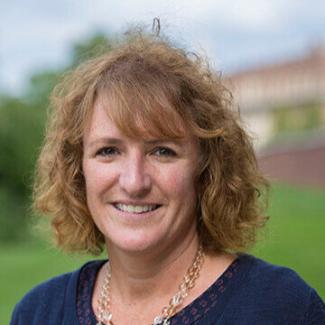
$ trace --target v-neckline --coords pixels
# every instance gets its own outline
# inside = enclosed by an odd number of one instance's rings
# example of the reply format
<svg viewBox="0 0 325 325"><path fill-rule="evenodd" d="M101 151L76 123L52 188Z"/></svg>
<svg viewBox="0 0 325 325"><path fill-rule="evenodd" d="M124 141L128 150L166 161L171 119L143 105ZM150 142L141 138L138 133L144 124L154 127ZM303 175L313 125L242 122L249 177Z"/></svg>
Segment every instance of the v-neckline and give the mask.
<svg viewBox="0 0 325 325"><path fill-rule="evenodd" d="M199 296L189 304L185 306L170 319L170 325L193 324L199 319L208 314L210 310L218 304L219 308L218 309L221 315L225 305L228 301L229 297L228 292L233 283L238 281L239 269L242 262L250 256L246 254L239 254L238 256L216 280ZM77 298L77 316L80 325L97 324L95 314L92 308L92 296L97 275L100 269L108 260L103 260L86 264L84 268L81 270L78 283ZM214 315L216 320L217 316L218 315Z"/></svg>

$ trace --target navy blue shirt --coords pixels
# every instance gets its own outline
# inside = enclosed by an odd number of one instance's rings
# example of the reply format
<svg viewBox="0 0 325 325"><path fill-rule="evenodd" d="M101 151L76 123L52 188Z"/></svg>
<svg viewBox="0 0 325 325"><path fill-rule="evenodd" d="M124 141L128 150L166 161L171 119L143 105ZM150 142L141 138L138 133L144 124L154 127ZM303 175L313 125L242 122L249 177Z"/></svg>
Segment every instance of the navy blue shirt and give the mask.
<svg viewBox="0 0 325 325"><path fill-rule="evenodd" d="M262 324L268 325L299 324L306 324L325 325L325 304L314 290L310 287L293 271L287 268L272 265L252 256L244 254L239 256L215 282L201 295L171 318L171 325L190 324L196 325L237 324L243 325ZM96 320L91 305L92 294L97 273L105 261L91 261L78 270L52 279L38 286L29 292L16 306L12 316L11 325L74 325L96 325Z"/></svg>

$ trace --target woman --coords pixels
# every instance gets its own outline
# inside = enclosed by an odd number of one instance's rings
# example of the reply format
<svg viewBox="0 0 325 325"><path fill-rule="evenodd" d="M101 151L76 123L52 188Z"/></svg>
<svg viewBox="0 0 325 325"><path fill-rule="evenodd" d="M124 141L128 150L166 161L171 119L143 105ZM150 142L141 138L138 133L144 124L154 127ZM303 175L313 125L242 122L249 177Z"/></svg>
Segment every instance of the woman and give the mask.
<svg viewBox="0 0 325 325"><path fill-rule="evenodd" d="M99 253L104 247L109 255L109 260L89 262L78 270L47 281L29 292L17 305L14 311L11 324L281 324L325 324L325 307L319 296L291 270L272 265L243 253L254 244L257 231L265 222L260 194L266 192L267 184L257 168L256 159L248 136L240 125L238 115L231 110L231 96L223 86L220 80L201 59L190 57L182 50L157 37L141 34L132 37L109 53L83 64L69 75L54 92L52 99L52 111L45 141L39 160L35 194L36 208L52 216L52 224L58 245L66 250Z"/></svg>

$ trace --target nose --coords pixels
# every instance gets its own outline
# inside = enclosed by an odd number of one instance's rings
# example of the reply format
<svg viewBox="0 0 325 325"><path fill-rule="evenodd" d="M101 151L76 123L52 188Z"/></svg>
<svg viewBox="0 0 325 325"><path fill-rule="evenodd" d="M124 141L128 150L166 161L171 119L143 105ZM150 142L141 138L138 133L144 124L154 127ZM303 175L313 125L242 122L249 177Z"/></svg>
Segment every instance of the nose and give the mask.
<svg viewBox="0 0 325 325"><path fill-rule="evenodd" d="M125 159L125 164L122 164L122 169L120 175L120 185L123 191L125 191L129 196L133 198L142 197L146 195L150 191L152 183L151 177L146 169L145 157L142 156L141 153L138 152L131 155Z"/></svg>

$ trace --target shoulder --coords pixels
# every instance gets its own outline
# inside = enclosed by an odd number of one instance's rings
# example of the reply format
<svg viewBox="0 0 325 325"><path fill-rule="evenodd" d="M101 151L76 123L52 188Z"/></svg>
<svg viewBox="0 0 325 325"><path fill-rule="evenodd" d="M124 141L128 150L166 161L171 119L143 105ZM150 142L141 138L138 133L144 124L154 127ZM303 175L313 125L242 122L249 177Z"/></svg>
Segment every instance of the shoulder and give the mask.
<svg viewBox="0 0 325 325"><path fill-rule="evenodd" d="M268 319L273 319L274 315L283 323L290 324L296 322L305 324L309 324L311 319L319 317L325 323L325 306L321 299L313 288L308 285L295 271L289 268L272 264L255 257L248 255L244 255L239 258L242 268L243 274L241 278L241 282L238 286L234 301L239 305L245 306L243 312L248 313L252 313L257 321L262 322Z"/></svg>
<svg viewBox="0 0 325 325"><path fill-rule="evenodd" d="M15 324L37 324L37 320L43 318L47 319L50 318L56 321L63 318L62 308L65 298L66 290L71 280L79 271L69 273L58 276L38 285L28 292L16 305L12 316L11 325Z"/></svg>
<svg viewBox="0 0 325 325"><path fill-rule="evenodd" d="M253 290L258 288L262 288L266 291L269 291L273 297L282 297L287 299L291 297L302 300L308 300L312 288L293 270L287 267L272 264L258 258L247 255L245 256L249 263L249 267L247 268L246 281L251 285Z"/></svg>
<svg viewBox="0 0 325 325"><path fill-rule="evenodd" d="M284 290L288 289L292 290L296 290L302 293L304 293L310 289L310 288L302 278L293 270L287 267L272 264L265 261L261 259L245 254L243 258L247 260L246 264L250 267L247 268L247 279L250 283L254 283L260 285L262 284L266 286L271 283L274 290L275 288Z"/></svg>
<svg viewBox="0 0 325 325"><path fill-rule="evenodd" d="M38 320L41 320L47 324L61 324L66 310L74 310L73 302L75 301L78 281L81 270L87 267L95 268L99 267L102 263L101 261L93 261L87 263L75 271L63 274L50 279L38 285L28 292L16 305L12 315L11 325L22 324L38 324Z"/></svg>

